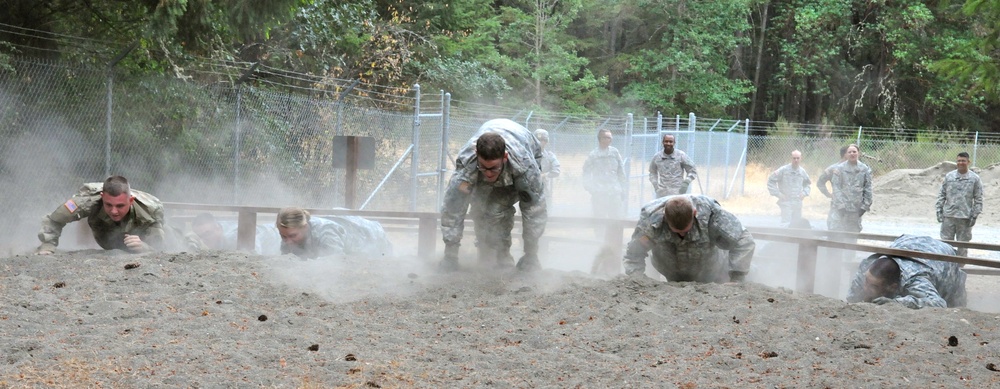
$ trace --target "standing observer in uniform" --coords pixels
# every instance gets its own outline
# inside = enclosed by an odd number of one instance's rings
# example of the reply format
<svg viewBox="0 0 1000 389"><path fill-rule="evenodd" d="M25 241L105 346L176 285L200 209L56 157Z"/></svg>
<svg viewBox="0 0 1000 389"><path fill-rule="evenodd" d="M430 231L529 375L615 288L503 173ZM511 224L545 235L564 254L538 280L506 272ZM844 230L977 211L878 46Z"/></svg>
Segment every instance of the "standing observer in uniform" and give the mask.
<svg viewBox="0 0 1000 389"><path fill-rule="evenodd" d="M531 132L522 126L508 119L496 119L485 122L458 154L455 170L445 192L440 223L446 251L440 267L448 272L458 268L458 254L463 234L466 214L470 212L474 222L480 262L492 262L501 267L509 267L514 261L510 251L512 243L511 232L513 228L515 211L514 204L518 204L522 217L523 255L515 265L521 270L536 270L541 267L538 257L538 245L547 221L546 203L541 174L542 149Z"/></svg>
<svg viewBox="0 0 1000 389"><path fill-rule="evenodd" d="M896 302L913 309L928 307L962 307L966 305L966 274L957 263L919 258L873 254L861 262L847 296L847 302L869 302L877 304ZM943 242L927 236L901 235L888 247L938 254L955 255L954 248Z"/></svg>
<svg viewBox="0 0 1000 389"><path fill-rule="evenodd" d="M552 180L561 175L561 166L559 161L554 153L546 148L549 143L549 132L543 129L537 129L534 134L542 150L543 157L540 164L542 182L545 183L544 191L548 200L550 201L553 195Z"/></svg>
<svg viewBox="0 0 1000 389"><path fill-rule="evenodd" d="M663 151L653 156L648 169L650 181L657 197L687 193L690 183L697 180L697 171L693 162L684 151L675 148L675 136L667 134L663 136L662 141Z"/></svg>
<svg viewBox="0 0 1000 389"><path fill-rule="evenodd" d="M626 275L644 274L646 253L652 250L651 262L654 268L670 281L722 282L743 280L749 270L755 247L754 240L735 215L723 209L716 200L704 195L678 195L658 198L644 206L623 260Z"/></svg>
<svg viewBox="0 0 1000 389"><path fill-rule="evenodd" d="M956 169L946 174L935 204L937 221L941 223L940 235L941 239L968 242L972 239L971 230L982 211L983 203L983 186L979 177L976 173L969 170L970 161L968 153L962 152L957 155L956 164ZM959 256L967 256L967 248L959 248L957 251Z"/></svg>
<svg viewBox="0 0 1000 389"><path fill-rule="evenodd" d="M313 217L307 210L297 207L287 207L280 210L277 216L275 225L281 238L280 253L285 254L294 254L300 257L311 259L326 256L341 255L362 256L372 258L392 255L392 246L381 225L377 222L354 216L341 216Z"/></svg>
<svg viewBox="0 0 1000 389"><path fill-rule="evenodd" d="M870 209L872 202L872 173L870 168L859 160L860 153L857 145L851 143L846 150L846 160L828 167L820 176L817 182L817 186L820 192L831 199L831 209L828 218L829 229L837 231L858 232L862 231L862 216ZM827 182L831 183L832 193L827 187Z"/></svg>
<svg viewBox="0 0 1000 389"><path fill-rule="evenodd" d="M138 190L131 190L128 181L123 176L111 176L102 183L85 183L77 193L51 213L43 217L42 224L38 237L41 243L35 254L43 255L52 254L58 245L62 231L66 224L86 218L97 243L106 250L120 249L133 253L139 253L157 250L166 250L179 243L180 235L166 227L162 203L156 197Z"/></svg>
<svg viewBox="0 0 1000 389"><path fill-rule="evenodd" d="M800 167L801 157L801 152L795 149L791 154L791 162L771 173L768 179L767 187L769 194L778 198L777 203L781 211L781 223L789 223L800 220L804 196L809 196L812 183L804 168Z"/></svg>
<svg viewBox="0 0 1000 389"><path fill-rule="evenodd" d="M623 213L627 181L623 158L617 149L611 145L613 138L611 131L607 129L599 129L598 134L598 147L591 151L584 163L582 179L585 190L590 193L593 213L594 217L603 217L612 218L621 217Z"/></svg>

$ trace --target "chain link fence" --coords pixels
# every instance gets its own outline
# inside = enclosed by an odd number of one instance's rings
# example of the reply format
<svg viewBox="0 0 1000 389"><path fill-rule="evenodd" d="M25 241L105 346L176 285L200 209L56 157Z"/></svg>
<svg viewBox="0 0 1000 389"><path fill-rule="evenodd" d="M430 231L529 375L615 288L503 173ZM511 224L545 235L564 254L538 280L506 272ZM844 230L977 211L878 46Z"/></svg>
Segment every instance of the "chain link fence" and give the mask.
<svg viewBox="0 0 1000 389"><path fill-rule="evenodd" d="M420 88L398 89L316 78L282 83L273 69L249 82L232 82L239 74L216 78L217 82L197 82L175 77L136 77L118 71L34 60L13 60L14 71L0 71L0 195L14 211L0 216L0 248L22 250L34 247L40 218L64 202L82 183L101 181L110 173L126 176L134 188L150 192L165 201L266 206L345 207L345 170L333 168L336 135L371 136L375 142L374 168L357 172L357 206L367 210L436 211L457 152L485 120L508 117L532 130L542 128L550 131L549 147L560 159L563 174L552 181L551 214L589 215L590 200L581 183L582 167L589 152L597 146L597 129L606 128L613 132L613 145L624 155L629 176L628 215L632 217L654 196L647 177L648 162L660 149L662 134L675 134L678 148L687 152L697 164L699 179L690 190L720 198L743 195L748 187L763 187L764 183L747 182L748 169L772 170L787 162L792 149L800 149L811 176L838 159L839 146L859 140L867 161L878 174L900 168L923 168L954 157L961 150L977 156L979 166L996 163L1000 155L999 141L978 138L973 142L932 142L903 139L897 133L872 130L871 134L826 126L821 132L805 126L686 116L635 118L630 115L607 117L540 113L469 102L452 102L444 91L424 92ZM777 129L778 135L756 135Z"/></svg>

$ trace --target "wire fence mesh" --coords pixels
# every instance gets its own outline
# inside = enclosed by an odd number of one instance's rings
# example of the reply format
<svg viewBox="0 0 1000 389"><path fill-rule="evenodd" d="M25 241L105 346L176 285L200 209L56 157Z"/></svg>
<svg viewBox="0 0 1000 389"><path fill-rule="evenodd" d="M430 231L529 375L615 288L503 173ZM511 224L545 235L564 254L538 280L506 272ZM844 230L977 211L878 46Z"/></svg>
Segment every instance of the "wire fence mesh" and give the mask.
<svg viewBox="0 0 1000 389"><path fill-rule="evenodd" d="M227 81L198 82L174 77L134 76L117 71L48 61L17 59L12 62L14 71L0 71L0 196L17 211L0 216L0 247L33 247L39 219L64 201L83 183L101 181L109 174L125 175L135 188L150 192L165 201L266 206L345 207L346 171L333 167L336 135L365 136L375 139L374 168L358 171L355 208L437 212L442 190L458 151L485 120L508 117L532 130L543 128L550 132L549 147L561 161L563 174L552 181L551 214L587 214L591 203L581 181L583 162L597 143L597 129L606 128L613 132L613 144L625 158L629 181L627 211L631 217L654 195L646 176L650 158L660 151L661 136L670 133L677 137L677 148L686 151L698 166L699 180L690 190L720 198L742 195L747 187L764 185L746 181L746 168L773 170L787 162L792 149L803 151L803 163L814 178L822 168L838 160L841 145L859 141L866 161L878 175L897 168L926 168L967 150L980 167L1000 162L1000 140L963 133L932 142L908 131L750 122L732 119L703 119L692 115L668 117L594 116L531 112L469 102L452 102L444 91L405 90L318 78L281 83L274 77L259 77L250 83L237 84Z"/></svg>

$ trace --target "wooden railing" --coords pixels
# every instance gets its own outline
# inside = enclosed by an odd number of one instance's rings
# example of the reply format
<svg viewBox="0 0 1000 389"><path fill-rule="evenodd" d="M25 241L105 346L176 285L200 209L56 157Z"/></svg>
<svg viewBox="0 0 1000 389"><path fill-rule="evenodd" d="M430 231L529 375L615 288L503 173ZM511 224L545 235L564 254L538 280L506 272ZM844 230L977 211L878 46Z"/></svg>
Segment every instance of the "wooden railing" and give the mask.
<svg viewBox="0 0 1000 389"><path fill-rule="evenodd" d="M904 250L866 244L850 243L860 240L893 241L899 236L862 233L853 233L819 230L807 230L748 226L755 239L798 244L796 291L810 293L814 292L817 251L820 247L911 257L916 257L1000 269L1000 261ZM309 212L314 215L352 215L376 220L385 219L417 221L418 246L417 255L426 258L434 257L436 250L439 213L426 212L364 211L341 209L321 209L309 208ZM238 250L252 250L254 246L258 214L277 214L279 207L268 207L217 205L167 202L163 205L168 209L198 211L237 212L238 228ZM551 225L567 224L582 227L605 225L607 233L604 242L596 242L620 251L624 245L623 231L634 228L636 221L625 219L599 219L584 217L550 216L547 221ZM1000 251L1000 245L944 240L944 242L957 247L994 251ZM982 274L998 274L993 272L982 272ZM970 268L967 272L974 273Z"/></svg>

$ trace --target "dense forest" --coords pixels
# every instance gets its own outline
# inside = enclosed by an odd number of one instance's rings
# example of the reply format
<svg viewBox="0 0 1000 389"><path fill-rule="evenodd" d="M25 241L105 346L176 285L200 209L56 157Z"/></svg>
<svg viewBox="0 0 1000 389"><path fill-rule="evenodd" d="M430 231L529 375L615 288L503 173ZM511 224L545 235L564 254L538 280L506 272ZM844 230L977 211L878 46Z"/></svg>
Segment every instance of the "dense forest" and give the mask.
<svg viewBox="0 0 1000 389"><path fill-rule="evenodd" d="M1000 0L933 1L835 0L740 0L718 1L660 0L284 0L9 0L0 18L0 72L11 58L22 56L75 61L137 74L158 74L204 82L262 81L275 72L352 80L370 84L406 88L414 84L451 92L455 100L569 113L640 114L697 112L702 117L747 117L755 120L921 129L934 132L971 131L1000 132L1000 50ZM256 64L243 75L214 70L234 64Z"/></svg>

